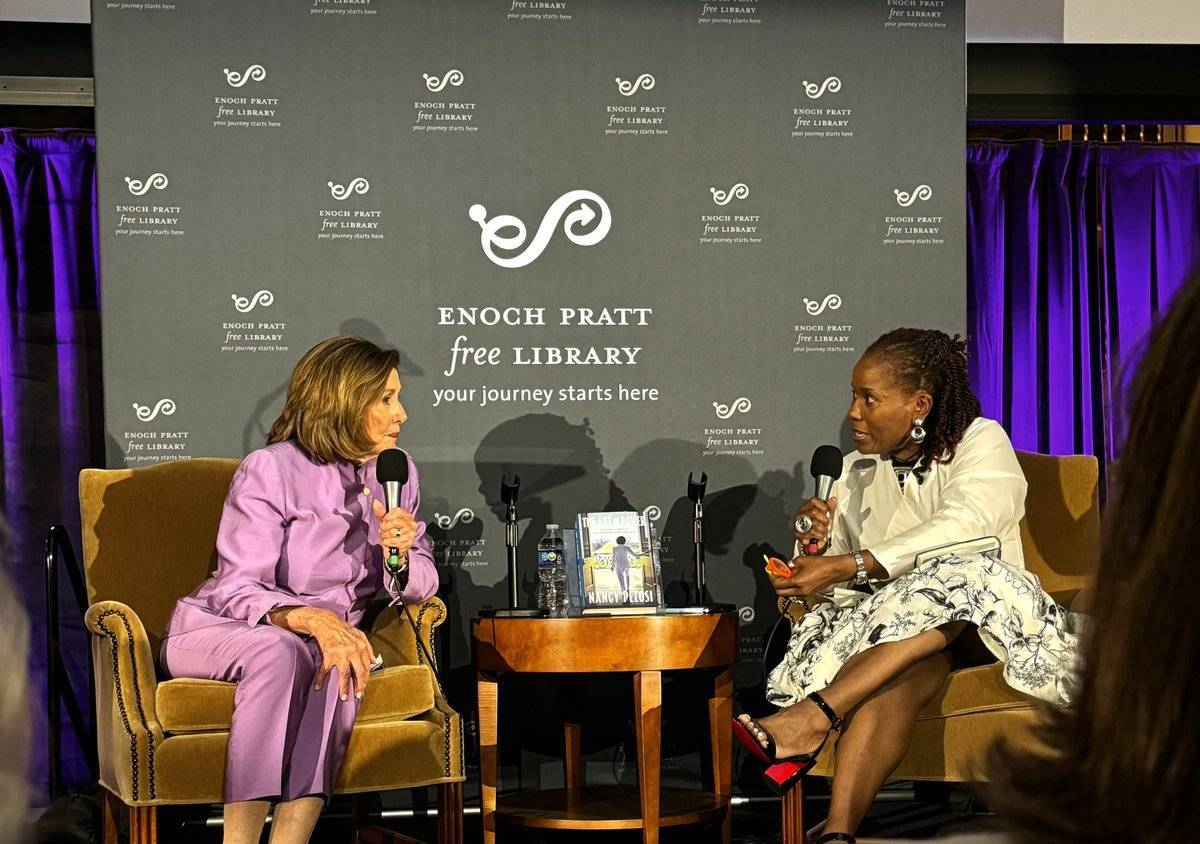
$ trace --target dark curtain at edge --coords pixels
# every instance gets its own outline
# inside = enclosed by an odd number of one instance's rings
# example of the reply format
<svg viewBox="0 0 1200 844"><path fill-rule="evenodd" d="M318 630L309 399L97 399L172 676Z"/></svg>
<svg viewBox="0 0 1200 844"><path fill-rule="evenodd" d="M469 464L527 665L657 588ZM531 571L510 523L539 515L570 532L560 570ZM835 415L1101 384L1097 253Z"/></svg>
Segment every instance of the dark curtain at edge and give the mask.
<svg viewBox="0 0 1200 844"><path fill-rule="evenodd" d="M0 129L0 269L4 284L0 332L0 448L3 452L2 511L13 531L5 559L30 617L29 702L32 722L31 797L36 801L47 792L46 682L43 542L49 525L61 521L68 529L79 552L78 474L83 467L104 465L100 355L98 257L95 142L92 133L66 130L46 132ZM88 641L67 587L62 589L62 649L74 695L89 718L92 703L87 681ZM73 733L64 709L62 740L65 778L69 784L83 785L89 773L79 736Z"/></svg>
<svg viewBox="0 0 1200 844"><path fill-rule="evenodd" d="M971 380L987 416L1000 420L1018 449L1054 454L1096 454L1104 473L1120 451L1126 386L1147 331L1190 273L1200 266L1200 149L1186 146L1047 143L1035 140L1015 142L981 141L967 145L968 321Z"/></svg>

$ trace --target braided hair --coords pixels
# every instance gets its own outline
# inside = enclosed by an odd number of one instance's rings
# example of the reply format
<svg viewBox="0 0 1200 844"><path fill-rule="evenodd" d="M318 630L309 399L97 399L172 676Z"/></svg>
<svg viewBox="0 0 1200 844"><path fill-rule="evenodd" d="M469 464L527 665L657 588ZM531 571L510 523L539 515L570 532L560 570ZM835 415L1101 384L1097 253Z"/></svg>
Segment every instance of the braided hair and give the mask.
<svg viewBox="0 0 1200 844"><path fill-rule="evenodd" d="M870 345L864 354L886 368L898 386L911 392L921 389L931 394L932 404L924 425L927 435L921 445L920 464L914 471L919 480L933 462L950 462L965 431L982 410L968 380L966 342L959 334L951 337L944 332L933 329L899 328L883 335Z"/></svg>

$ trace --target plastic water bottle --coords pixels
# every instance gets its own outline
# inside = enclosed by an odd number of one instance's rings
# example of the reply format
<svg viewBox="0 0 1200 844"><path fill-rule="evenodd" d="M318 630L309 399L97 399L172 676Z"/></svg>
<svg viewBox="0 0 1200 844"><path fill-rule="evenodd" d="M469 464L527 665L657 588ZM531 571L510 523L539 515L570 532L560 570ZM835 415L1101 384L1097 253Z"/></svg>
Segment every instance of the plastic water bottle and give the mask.
<svg viewBox="0 0 1200 844"><path fill-rule="evenodd" d="M567 587L563 537L558 524L548 524L546 532L538 544L538 577L537 606L556 616L565 616L569 607L569 595Z"/></svg>

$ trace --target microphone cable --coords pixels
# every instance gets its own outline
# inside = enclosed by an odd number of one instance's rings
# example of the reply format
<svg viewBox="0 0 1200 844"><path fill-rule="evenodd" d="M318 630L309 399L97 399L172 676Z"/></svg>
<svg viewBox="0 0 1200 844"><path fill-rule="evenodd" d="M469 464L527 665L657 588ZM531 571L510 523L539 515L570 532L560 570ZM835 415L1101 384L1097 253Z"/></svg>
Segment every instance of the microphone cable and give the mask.
<svg viewBox="0 0 1200 844"><path fill-rule="evenodd" d="M421 635L419 627L411 614L410 605L405 601L399 582L401 572L408 573L406 568L402 570L389 571L392 581L392 586L396 593L396 597L389 602L388 607L398 607L407 619L413 631L418 648L429 666L436 686L444 699L445 695L438 673L437 664L434 660Z"/></svg>

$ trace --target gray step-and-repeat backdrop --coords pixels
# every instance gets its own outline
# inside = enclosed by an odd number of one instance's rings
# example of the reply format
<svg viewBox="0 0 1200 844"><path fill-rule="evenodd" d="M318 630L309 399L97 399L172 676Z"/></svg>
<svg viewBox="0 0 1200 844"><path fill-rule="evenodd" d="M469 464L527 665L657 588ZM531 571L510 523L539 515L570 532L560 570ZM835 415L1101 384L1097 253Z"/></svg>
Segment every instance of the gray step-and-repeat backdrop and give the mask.
<svg viewBox="0 0 1200 844"><path fill-rule="evenodd" d="M535 544L549 521L567 525L580 510L649 509L663 540L667 600L680 604L691 581L691 512L684 497L688 472L708 472L708 584L714 598L741 608L741 694L753 696L763 637L776 618L759 543L788 546L790 514L812 488L806 464L815 446L845 439L849 370L872 339L899 324L961 330L964 323L964 10L955 0L189 0L144 2L93 1L102 208L103 342L109 465L138 467L169 459L243 455L259 446L281 406L289 371L306 348L331 335L356 334L399 349L408 421L399 439L422 470L423 504L452 616L443 659L461 696L470 696L468 620L480 606L504 604L506 568L499 492L501 473L522 476L522 593L531 601Z"/></svg>

